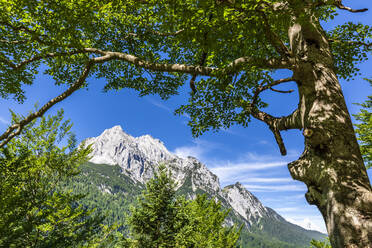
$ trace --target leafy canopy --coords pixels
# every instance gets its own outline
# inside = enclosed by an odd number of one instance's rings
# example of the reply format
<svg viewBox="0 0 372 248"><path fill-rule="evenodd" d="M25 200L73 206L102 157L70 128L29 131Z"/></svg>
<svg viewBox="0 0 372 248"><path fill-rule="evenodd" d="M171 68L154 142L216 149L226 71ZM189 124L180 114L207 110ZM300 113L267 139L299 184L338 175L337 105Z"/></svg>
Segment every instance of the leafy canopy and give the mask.
<svg viewBox="0 0 372 248"><path fill-rule="evenodd" d="M234 124L247 125L250 119L251 110L248 106L253 100L256 107L261 108L267 105L258 98L254 102L254 92L261 85L268 85L274 81L274 71L284 69L293 69L285 62L284 57L292 56L289 47L288 29L295 21L307 25L311 17L316 26L321 26L321 21L329 21L334 18L339 1L265 0L120 0L111 1L99 0L63 0L59 1L49 0L40 1L28 0L0 0L0 91L1 97L12 97L20 102L24 100L23 84L32 84L38 71L52 76L56 84L69 84L73 91L89 85L84 79L90 77L103 78L107 81L103 90L116 90L124 88L136 89L140 95L157 94L165 99L177 93L189 74L206 76L195 85L196 93L191 95L188 103L176 111L180 114L187 113L191 118L190 125L195 136L211 129L226 128ZM358 73L357 63L366 60L370 47L362 44L371 40L371 27L358 23L348 22L329 31L325 31L331 47L335 69L339 77L349 79Z"/></svg>
<svg viewBox="0 0 372 248"><path fill-rule="evenodd" d="M326 239L322 241L323 240L315 240L313 239L310 243L310 248L332 248L330 244L329 238Z"/></svg>
<svg viewBox="0 0 372 248"><path fill-rule="evenodd" d="M358 140L360 141L360 149L365 162L367 168L372 168L372 111L372 96L368 96L368 100L361 104L357 104L362 107L359 113L354 116L358 123L359 124L355 124L356 128L355 132L356 132ZM366 79L371 85L372 85L372 80Z"/></svg>
<svg viewBox="0 0 372 248"><path fill-rule="evenodd" d="M93 210L87 210L77 202L82 199L83 195L74 194L70 191L58 190L58 184L78 173L78 166L86 160L90 150L89 148L76 149L76 139L70 130L72 126L69 121L62 122L63 116L63 111L59 111L55 116L42 117L40 122L33 121L30 126L22 131L21 135L14 139L4 148L0 148L0 234L0 247L71 247L86 246L93 247L103 240L96 237L97 233L104 236L112 231L100 225L102 217L93 214ZM13 123L24 117L13 113ZM103 234L102 229L108 232Z"/></svg>

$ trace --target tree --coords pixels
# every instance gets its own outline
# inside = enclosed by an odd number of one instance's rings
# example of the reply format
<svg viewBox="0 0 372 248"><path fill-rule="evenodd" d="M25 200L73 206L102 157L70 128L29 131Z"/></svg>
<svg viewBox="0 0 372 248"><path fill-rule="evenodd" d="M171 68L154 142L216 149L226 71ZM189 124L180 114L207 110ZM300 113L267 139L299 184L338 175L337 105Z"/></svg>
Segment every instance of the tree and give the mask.
<svg viewBox="0 0 372 248"><path fill-rule="evenodd" d="M229 228L222 226L229 211L223 211L221 203L213 200L208 200L205 195L203 196L198 195L195 200L187 200L183 197L176 197L175 190L175 183L167 172L165 166L161 166L158 173L146 185L146 189L139 200L138 206L132 208L128 223L131 231L130 232L131 239L126 240L127 246L148 248L159 247L165 248L170 247L194 247L207 248L211 247L220 248L225 248L234 247L239 237L240 231L236 231L233 226Z"/></svg>
<svg viewBox="0 0 372 248"><path fill-rule="evenodd" d="M325 240L326 241L314 240L314 239L310 242L311 246L310 248L332 248L330 244L329 243L329 239Z"/></svg>
<svg viewBox="0 0 372 248"><path fill-rule="evenodd" d="M67 178L77 174L79 165L85 161L90 151L89 148L83 149L75 149L75 138L70 131L72 125L67 121L62 123L63 111L59 111L56 116L42 117L38 126L35 119L18 137L14 139L4 148L0 148L0 234L0 247L75 247L90 244L94 247L93 239L98 245L103 239L94 236L98 233L106 237L112 230L104 229L108 232L102 233L102 217L93 214L92 210L86 209L77 203L84 196L58 190L57 185ZM13 124L23 117L13 114ZM61 147L61 142L67 142L65 146Z"/></svg>
<svg viewBox="0 0 372 248"><path fill-rule="evenodd" d="M240 230L236 230L236 226L224 227L224 222L229 212L230 211L222 210L221 202L212 199L208 200L206 194L202 195L197 195L195 199L190 201L186 201L186 205L178 211L183 215L184 223L176 237L176 244L180 247L196 247L205 248L203 247L229 248L236 247L235 245L240 235Z"/></svg>
<svg viewBox="0 0 372 248"><path fill-rule="evenodd" d="M23 86L33 82L35 74L41 70L54 78L56 84L66 84L69 88L36 111L8 128L0 137L0 147L4 146L32 120L44 114L47 110L79 89L88 86L87 77L106 78L105 90L118 90L124 88L131 88L139 91L140 95L157 94L165 99L176 93L190 75L190 101L176 112L187 113L191 116L190 124L193 134L197 136L208 130L229 127L234 124L247 125L252 117L264 122L272 132L282 155L287 154L280 132L289 129L302 130L305 142L305 149L299 159L290 163L288 168L293 178L307 184L306 200L311 204L315 204L323 215L333 247L370 247L371 239L369 232L372 228L372 190L338 79L350 79L358 73L357 63L365 61L372 47L370 43L372 28L363 24L349 22L326 31L321 24L332 20L339 10L357 14L368 9L353 9L344 5L342 0L166 0L91 1L75 0L17 1L0 1L0 50L0 91L3 97L12 97L20 102L24 99ZM267 104L261 100L260 94L269 90L283 94L292 92L279 90L275 87L292 81L299 92L298 106L289 116L277 117L262 111ZM292 72L286 78L278 79L278 71ZM197 82L197 76L204 76Z"/></svg>
<svg viewBox="0 0 372 248"><path fill-rule="evenodd" d="M355 132L357 133L357 137L360 142L360 147L362 155L366 164L367 169L372 167L372 111L371 113L372 107L372 96L368 96L368 100L361 104L359 104L362 108L358 114L354 115L355 119L360 123L355 124L356 128ZM366 79L371 85L372 87L372 80Z"/></svg>

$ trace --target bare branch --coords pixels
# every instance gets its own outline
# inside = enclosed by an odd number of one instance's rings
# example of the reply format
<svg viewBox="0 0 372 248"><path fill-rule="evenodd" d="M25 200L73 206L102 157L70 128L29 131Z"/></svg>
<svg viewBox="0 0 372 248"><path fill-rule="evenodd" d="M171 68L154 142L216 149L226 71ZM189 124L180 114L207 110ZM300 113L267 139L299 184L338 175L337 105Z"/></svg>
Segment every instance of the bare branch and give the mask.
<svg viewBox="0 0 372 248"><path fill-rule="evenodd" d="M11 139L20 134L23 128L28 124L37 118L40 117L48 110L57 103L63 100L69 96L81 87L85 81L93 65L93 61L89 61L86 65L81 75L68 89L58 96L52 99L44 105L37 111L28 115L28 116L19 122L12 125L0 136L0 141L2 141L0 144L0 148L4 147Z"/></svg>
<svg viewBox="0 0 372 248"><path fill-rule="evenodd" d="M274 135L276 141L279 147L281 154L281 155L285 156L287 153L283 140L281 136L280 132L273 124L274 117L273 117L270 115L257 109L256 108L253 112L252 110L252 116L259 120L263 121L264 122L268 125L270 130L271 130Z"/></svg>
<svg viewBox="0 0 372 248"><path fill-rule="evenodd" d="M243 66L248 64L257 66L262 68L269 69L280 69L289 68L290 66L288 63L282 60L274 59L267 60L265 59L254 59L250 57L242 57L235 60L224 68L220 68L204 66L197 66L181 64L169 64L155 63L145 60L133 55L125 53L119 52L106 51L94 48L84 48L85 51L102 55L104 56L94 59L96 63L101 63L112 60L122 60L130 63L136 66L156 71L169 72L177 72L208 76L212 76L219 72L225 74L232 74L240 71L243 67Z"/></svg>
<svg viewBox="0 0 372 248"><path fill-rule="evenodd" d="M350 41L349 44L359 45L364 46L369 50L370 49L372 49L372 43L368 43L356 41Z"/></svg>
<svg viewBox="0 0 372 248"><path fill-rule="evenodd" d="M281 136L280 131L284 130L295 129L302 129L300 115L298 109L288 116L282 117L274 117L258 109L256 105L257 103L259 94L265 90L270 89L276 91L272 87L280 84L286 82L294 81L293 77L286 78L274 81L266 85L262 85L265 83L261 83L254 93L252 101L248 107L250 112L253 117L257 119L266 123L269 127L269 128L273 133L281 153L283 156L287 154L285 146L283 140ZM285 93L289 93L293 91L285 92ZM284 93L282 90L278 92Z"/></svg>
<svg viewBox="0 0 372 248"><path fill-rule="evenodd" d="M271 87L270 86L270 90L271 90L278 93L291 93L295 90L290 89L292 90L283 91L285 90L278 90Z"/></svg>
<svg viewBox="0 0 372 248"><path fill-rule="evenodd" d="M169 33L171 32L165 33L164 33L157 31L152 31L154 30L150 31L150 32L157 35L162 36L176 36L181 33L184 32L184 29L180 29L182 30L179 30L175 32Z"/></svg>
<svg viewBox="0 0 372 248"><path fill-rule="evenodd" d="M254 93L251 104L250 103L251 107L254 107L256 105L258 98L259 94L264 91L268 89L270 89L274 91L278 91L277 90L273 90L272 87L286 82L294 81L294 78L292 77L288 77L290 78L279 79L281 80L276 80L271 83L268 84L264 86L264 82L261 83Z"/></svg>
<svg viewBox="0 0 372 248"><path fill-rule="evenodd" d="M300 113L298 109L296 109L293 113L288 116L282 117L277 118L270 115L262 111L257 108L253 108L251 112L252 116L257 119L264 122L268 125L270 129L273 133L276 141L279 147L282 156L286 155L286 149L283 140L281 136L280 131L284 130L295 129L300 129L302 128L301 124Z"/></svg>
<svg viewBox="0 0 372 248"><path fill-rule="evenodd" d="M340 9L349 11L350 12L355 13L368 11L368 8L358 9L353 9L349 7L343 5L341 1L342 0L340 0L334 5Z"/></svg>
<svg viewBox="0 0 372 248"><path fill-rule="evenodd" d="M233 74L240 71L245 65L254 65L264 69L289 69L293 66L292 65L283 59L260 59L249 57L241 57L237 59L236 59L232 62L225 68L223 69L223 73L229 74Z"/></svg>

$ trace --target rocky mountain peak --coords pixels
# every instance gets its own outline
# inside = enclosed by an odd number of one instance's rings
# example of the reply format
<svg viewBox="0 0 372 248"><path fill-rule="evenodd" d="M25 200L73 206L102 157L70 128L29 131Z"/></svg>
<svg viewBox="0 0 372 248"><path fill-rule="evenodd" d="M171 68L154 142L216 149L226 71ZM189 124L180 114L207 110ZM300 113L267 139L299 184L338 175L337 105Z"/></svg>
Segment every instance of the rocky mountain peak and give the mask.
<svg viewBox="0 0 372 248"><path fill-rule="evenodd" d="M197 192L203 192L221 199L228 208L232 208L235 215L244 221L248 227L260 223L260 219L269 219L286 223L284 219L273 210L269 208L264 207L260 201L239 182L221 189L220 185L219 178L214 174L202 163L197 158L193 157L181 158L170 152L165 146L163 142L149 135L134 137L124 132L120 125L104 130L100 136L86 139L84 145L92 144L92 150L90 162L97 164L117 165L121 167L123 173L136 183L138 182L143 184L152 178L160 163L163 163L170 169L172 176L177 183L179 191L186 190L189 197L194 197Z"/></svg>
<svg viewBox="0 0 372 248"><path fill-rule="evenodd" d="M120 172L135 185L142 185L152 178L160 163L164 163L169 169L173 178L178 183L177 191L191 198L195 197L196 193L205 193L220 200L226 208L232 208L232 217L227 223L233 224L233 217L246 224L247 229L254 226L263 229L268 220L272 223L279 223L280 226L284 224L293 229L298 230L293 225L288 223L272 209L264 207L260 201L239 182L221 189L219 178L214 174L202 163L197 158L193 157L181 158L170 152L160 140L149 135L145 135L138 137L134 137L124 132L121 126L117 125L109 129L107 129L100 135L96 137L86 139L84 145L92 144L91 162L95 164L116 165L120 166ZM100 192L111 193L112 188L103 184L99 186Z"/></svg>
<svg viewBox="0 0 372 248"><path fill-rule="evenodd" d="M238 182L233 185L226 186L222 191L223 196L229 203L233 208L235 210L245 219L251 224L255 222L260 218L269 215L268 211L256 197L244 187L241 183Z"/></svg>

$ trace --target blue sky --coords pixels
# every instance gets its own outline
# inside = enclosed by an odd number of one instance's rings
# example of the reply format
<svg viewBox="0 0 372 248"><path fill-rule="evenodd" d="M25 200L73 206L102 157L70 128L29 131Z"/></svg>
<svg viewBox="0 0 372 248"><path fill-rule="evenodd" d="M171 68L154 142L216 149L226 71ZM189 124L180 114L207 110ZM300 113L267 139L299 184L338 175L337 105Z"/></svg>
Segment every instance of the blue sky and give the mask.
<svg viewBox="0 0 372 248"><path fill-rule="evenodd" d="M282 132L288 152L286 157L281 156L271 132L263 123L253 120L247 128L235 126L217 133L209 132L197 139L193 138L187 124L188 118L184 116L176 116L172 113L179 105L186 102L189 89L185 87L178 96L173 97L167 101L162 101L158 96L149 96L140 98L136 92L126 89L116 92L112 91L107 93L102 92L105 82L101 80L88 79L89 89L76 92L67 99L53 108L48 114L56 112L60 108L64 108L66 118L70 118L74 123L74 130L79 140L98 135L105 129L120 124L126 132L134 136L149 134L163 141L167 148L181 156L191 155L198 158L220 177L222 187L239 181L244 185L262 201L264 205L271 207L284 217L293 222L304 224L311 221L314 226L325 233L325 228L322 218L316 207L308 205L304 197L307 188L303 183L292 180L285 164L298 158L303 149L303 138L300 131L292 131ZM43 104L64 90L64 86L55 86L51 78L39 75L33 86L25 88L27 99L24 104L20 105L13 101L0 99L0 131L4 131L10 120L9 108L18 113L26 115L28 111L32 110L35 103ZM372 61L360 65L362 75L349 82L340 81L350 113L355 114L360 108L352 103L363 102L372 91L368 83L361 78L366 77L372 78ZM290 94L269 93L263 96L270 105L266 110L276 116L286 115L292 112L297 105L298 96L296 92ZM332 23L324 25L328 28L340 23L353 20L372 25L372 5L372 1L359 0L355 1L345 1L345 5L352 4L353 9L368 7L371 11L364 13L353 14L343 11ZM288 83L282 89L295 89L293 83ZM278 78L284 74L278 74Z"/></svg>

